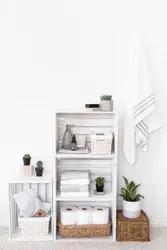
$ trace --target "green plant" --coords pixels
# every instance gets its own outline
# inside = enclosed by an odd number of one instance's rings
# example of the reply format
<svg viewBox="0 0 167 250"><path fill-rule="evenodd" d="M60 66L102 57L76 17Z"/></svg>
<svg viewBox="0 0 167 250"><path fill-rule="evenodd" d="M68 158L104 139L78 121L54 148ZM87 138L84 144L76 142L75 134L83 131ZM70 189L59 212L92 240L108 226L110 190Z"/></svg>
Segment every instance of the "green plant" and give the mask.
<svg viewBox="0 0 167 250"><path fill-rule="evenodd" d="M101 98L101 100L111 100L112 99L112 95L103 95L99 98Z"/></svg>
<svg viewBox="0 0 167 250"><path fill-rule="evenodd" d="M30 158L32 157L28 154L25 154L23 158Z"/></svg>
<svg viewBox="0 0 167 250"><path fill-rule="evenodd" d="M97 177L99 178L95 179L96 183L96 185L100 186L104 185L104 181L105 181L104 177Z"/></svg>
<svg viewBox="0 0 167 250"><path fill-rule="evenodd" d="M38 161L36 165L37 165L37 168L42 169L43 167L43 162L42 161Z"/></svg>
<svg viewBox="0 0 167 250"><path fill-rule="evenodd" d="M133 181L129 182L125 177L123 177L125 182L126 188L122 187L124 188L121 188L121 192L120 196L122 196L124 200L132 202L139 201L141 197L142 198L144 199L144 196L140 195L142 194L137 193L137 191L138 187L142 184L135 184L135 182Z"/></svg>

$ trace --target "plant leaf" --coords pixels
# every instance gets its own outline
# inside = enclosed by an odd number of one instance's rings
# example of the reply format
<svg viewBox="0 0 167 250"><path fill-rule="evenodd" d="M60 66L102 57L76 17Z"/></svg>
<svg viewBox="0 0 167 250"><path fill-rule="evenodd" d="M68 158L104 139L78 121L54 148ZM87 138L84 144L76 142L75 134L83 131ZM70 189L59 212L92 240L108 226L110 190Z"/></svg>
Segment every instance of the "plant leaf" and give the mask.
<svg viewBox="0 0 167 250"><path fill-rule="evenodd" d="M135 185L134 181L131 181L129 185L129 189L131 190L136 184Z"/></svg>
<svg viewBox="0 0 167 250"><path fill-rule="evenodd" d="M129 183L127 179L128 178L126 178L123 176L125 183L127 188L129 188Z"/></svg>
<svg viewBox="0 0 167 250"><path fill-rule="evenodd" d="M137 184L139 185L135 185L131 190L133 193L135 189L136 191L137 189L141 184Z"/></svg>

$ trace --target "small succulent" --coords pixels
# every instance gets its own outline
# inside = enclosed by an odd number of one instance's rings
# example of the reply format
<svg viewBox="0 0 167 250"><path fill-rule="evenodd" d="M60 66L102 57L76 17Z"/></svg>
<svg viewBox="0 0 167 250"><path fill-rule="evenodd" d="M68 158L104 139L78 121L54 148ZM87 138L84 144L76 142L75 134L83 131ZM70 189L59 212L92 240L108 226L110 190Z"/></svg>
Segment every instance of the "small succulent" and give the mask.
<svg viewBox="0 0 167 250"><path fill-rule="evenodd" d="M103 95L99 98L101 98L101 100L112 100L112 95Z"/></svg>
<svg viewBox="0 0 167 250"><path fill-rule="evenodd" d="M104 185L104 181L105 181L104 177L97 177L99 178L95 179L96 183L96 185L100 186Z"/></svg>
<svg viewBox="0 0 167 250"><path fill-rule="evenodd" d="M28 154L26 154L22 157L25 158L30 158L32 157Z"/></svg>
<svg viewBox="0 0 167 250"><path fill-rule="evenodd" d="M42 169L43 167L43 162L41 161L39 161L36 163L37 167L37 168Z"/></svg>

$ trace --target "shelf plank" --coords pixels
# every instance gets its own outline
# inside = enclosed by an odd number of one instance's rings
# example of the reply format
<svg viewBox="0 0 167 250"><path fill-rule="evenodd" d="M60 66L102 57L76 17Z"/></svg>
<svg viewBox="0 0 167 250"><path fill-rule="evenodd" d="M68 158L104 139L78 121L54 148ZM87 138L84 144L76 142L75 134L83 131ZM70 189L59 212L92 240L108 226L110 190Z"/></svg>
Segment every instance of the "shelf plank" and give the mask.
<svg viewBox="0 0 167 250"><path fill-rule="evenodd" d="M53 241L53 237L51 233L47 235L41 236L22 236L20 235L18 229L16 232L12 237L11 239L10 237L10 240L15 241L30 241L28 242L37 241Z"/></svg>
<svg viewBox="0 0 167 250"><path fill-rule="evenodd" d="M100 241L104 241L102 242L107 241L113 241L113 239L112 235L110 236L103 237L87 238L64 238L60 236L57 236L57 237L56 241L67 242L71 241L72 242L76 241L75 242L91 241L89 242L97 241L95 242Z"/></svg>
<svg viewBox="0 0 167 250"><path fill-rule="evenodd" d="M112 201L113 199L113 197L112 192L107 192L105 195L101 196L96 195L92 192L89 193L91 194L87 197L61 197L60 191L58 191L56 196L55 200L60 201Z"/></svg>
<svg viewBox="0 0 167 250"><path fill-rule="evenodd" d="M111 159L115 158L115 154L114 153L110 155L93 155L89 153L87 154L66 154L56 153L55 158L60 159Z"/></svg>
<svg viewBox="0 0 167 250"><path fill-rule="evenodd" d="M46 173L42 176L40 177L34 176L30 177L19 175L21 174L16 174L12 175L12 176L8 182L9 183L51 183L53 179L53 174L51 173Z"/></svg>

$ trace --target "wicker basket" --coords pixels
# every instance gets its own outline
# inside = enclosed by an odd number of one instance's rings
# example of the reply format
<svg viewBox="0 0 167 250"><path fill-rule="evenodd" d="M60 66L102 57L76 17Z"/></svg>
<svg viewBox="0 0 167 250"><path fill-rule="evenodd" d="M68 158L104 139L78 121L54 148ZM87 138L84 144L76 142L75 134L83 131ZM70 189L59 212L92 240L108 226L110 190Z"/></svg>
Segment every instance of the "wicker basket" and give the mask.
<svg viewBox="0 0 167 250"><path fill-rule="evenodd" d="M59 231L60 236L65 237L77 238L88 237L92 238L94 237L107 236L111 235L111 222L110 222L107 224L102 224L94 225L96 224L86 225L63 225L59 222L58 221Z"/></svg>
<svg viewBox="0 0 167 250"><path fill-rule="evenodd" d="M50 216L46 217L38 217L22 218L18 218L18 223L19 227L20 235L25 236L43 236L48 234L49 228Z"/></svg>
<svg viewBox="0 0 167 250"><path fill-rule="evenodd" d="M122 211L118 211L117 214L117 241L150 241L149 228L149 222L148 218L144 212L142 211L141 210L141 215L139 218L133 219L129 219L123 216Z"/></svg>
<svg viewBox="0 0 167 250"><path fill-rule="evenodd" d="M90 135L91 143L91 153L94 155L110 155L112 150L112 141L113 137L112 133L111 135L92 134Z"/></svg>

